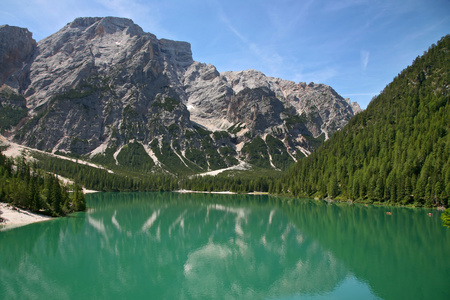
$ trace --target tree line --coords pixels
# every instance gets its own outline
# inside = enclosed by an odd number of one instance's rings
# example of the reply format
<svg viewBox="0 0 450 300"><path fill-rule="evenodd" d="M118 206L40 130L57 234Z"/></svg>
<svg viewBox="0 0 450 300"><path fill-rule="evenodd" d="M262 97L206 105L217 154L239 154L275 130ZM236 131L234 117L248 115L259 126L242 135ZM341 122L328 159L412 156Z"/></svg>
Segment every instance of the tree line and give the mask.
<svg viewBox="0 0 450 300"><path fill-rule="evenodd" d="M139 172L135 173L129 170L117 168L112 172L105 169L92 167L68 160L51 157L41 154L34 153L33 156L38 159L37 165L40 169L66 177L74 180L86 188L99 191L110 192L117 192L122 191L126 192L141 191L173 191L181 189L200 191L230 191L238 193L244 193L256 191L261 192L269 192L274 181L274 177L270 175L252 176L229 176L225 175L209 176L178 176L168 173L145 173Z"/></svg>

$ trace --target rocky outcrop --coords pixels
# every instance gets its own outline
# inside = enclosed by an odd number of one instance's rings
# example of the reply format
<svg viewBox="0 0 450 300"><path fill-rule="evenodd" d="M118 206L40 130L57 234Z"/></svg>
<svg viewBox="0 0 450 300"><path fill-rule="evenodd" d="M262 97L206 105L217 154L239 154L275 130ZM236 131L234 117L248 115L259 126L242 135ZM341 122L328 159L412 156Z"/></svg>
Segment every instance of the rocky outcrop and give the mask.
<svg viewBox="0 0 450 300"><path fill-rule="evenodd" d="M32 33L26 29L13 26L4 25L0 27L0 87L9 76L19 69L30 59L36 48L36 42L32 37Z"/></svg>
<svg viewBox="0 0 450 300"><path fill-rule="evenodd" d="M28 115L13 132L15 140L29 146L45 150L72 152L103 161L114 161L124 145L131 143L142 145L157 166L171 170L184 169L190 172L198 172L235 165L251 156L251 145L261 145L261 138L266 144L262 150L273 161L288 160L292 163L297 158L310 153L318 144L347 123L357 110L327 85L298 83L269 77L255 70L219 73L214 66L193 61L189 43L166 40L145 32L129 19L108 17L104 18L78 18L54 34L35 44L25 29L21 29L21 39L11 32L1 37L0 72L9 89L27 101ZM8 50L26 42L22 52ZM260 165L278 166L272 162Z"/></svg>
<svg viewBox="0 0 450 300"><path fill-rule="evenodd" d="M213 66L195 63L187 70L185 80L186 91L189 96L187 103L192 119L213 130L223 130L238 122L244 122L249 129L270 133L273 126L282 126L285 119L292 115L303 116L309 120L306 124L310 135L317 137L323 133L327 137L339 128L343 127L354 114L359 111L359 106L355 102L351 105L349 100L343 98L330 87L322 84L306 83L297 84L291 81L268 77L258 71L252 70L236 72L227 72L219 74ZM263 115L268 126L255 128L254 120L256 115Z"/></svg>

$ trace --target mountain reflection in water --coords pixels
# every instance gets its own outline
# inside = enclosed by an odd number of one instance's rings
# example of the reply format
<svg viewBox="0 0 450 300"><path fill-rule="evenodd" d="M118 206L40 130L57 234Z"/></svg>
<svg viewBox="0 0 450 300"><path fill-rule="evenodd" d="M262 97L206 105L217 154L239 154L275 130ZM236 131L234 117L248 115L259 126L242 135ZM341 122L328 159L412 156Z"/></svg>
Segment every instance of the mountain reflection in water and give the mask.
<svg viewBox="0 0 450 300"><path fill-rule="evenodd" d="M289 295L331 292L348 274L343 265L338 262L330 251L318 250L320 246L314 240L305 238L302 232L278 209L269 209L266 198L262 207L259 202L248 206L231 203L225 199L231 196L219 196L220 203L215 203L213 198L207 199L209 195L185 195L171 194L172 200L153 203L146 201L144 206L135 206L137 199L122 199L118 208L117 201L99 204L100 208L90 209L86 216L105 253L116 253L115 267L109 264L112 269L122 269L129 268L129 255L136 255L143 261L137 262L148 270L147 280L156 286L161 283L162 278L172 278L170 286L172 291L181 291L194 298L203 297L221 298L222 296L259 298L265 295ZM101 255L99 259L107 261L110 257ZM140 243L133 247L129 248L132 242ZM170 194L160 194L166 198Z"/></svg>
<svg viewBox="0 0 450 300"><path fill-rule="evenodd" d="M0 297L5 298L27 295L56 295L60 298L143 297L183 299L204 299L243 298L249 299L305 297L309 299L338 298L395 299L403 295L411 299L427 298L445 299L448 266L439 261L439 257L444 258L450 240L448 233L437 226L438 220L424 216L426 210L390 209L394 214L388 217L383 208L352 205L330 205L318 201L285 199L265 196L158 193L98 193L88 197L89 211L69 218L55 220L0 233L1 269ZM426 244L430 239L440 239L434 245ZM424 250L430 255L418 261Z"/></svg>

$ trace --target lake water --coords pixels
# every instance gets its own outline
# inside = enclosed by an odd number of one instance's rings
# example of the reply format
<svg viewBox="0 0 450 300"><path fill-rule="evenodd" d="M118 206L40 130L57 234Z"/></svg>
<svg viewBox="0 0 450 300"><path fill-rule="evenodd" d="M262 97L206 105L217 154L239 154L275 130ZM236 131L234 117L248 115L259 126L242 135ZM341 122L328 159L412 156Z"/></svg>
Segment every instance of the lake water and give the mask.
<svg viewBox="0 0 450 300"><path fill-rule="evenodd" d="M230 195L155 193L98 193L87 196L88 212L0 232L0 299L450 299L450 230L442 227L438 212L429 210L342 204L330 204L320 201L287 199L261 195Z"/></svg>

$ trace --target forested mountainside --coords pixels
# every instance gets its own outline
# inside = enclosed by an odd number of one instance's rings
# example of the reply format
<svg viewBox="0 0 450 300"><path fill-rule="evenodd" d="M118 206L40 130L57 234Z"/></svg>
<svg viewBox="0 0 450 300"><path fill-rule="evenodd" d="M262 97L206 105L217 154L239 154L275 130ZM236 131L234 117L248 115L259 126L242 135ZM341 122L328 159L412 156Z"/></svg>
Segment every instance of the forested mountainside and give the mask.
<svg viewBox="0 0 450 300"><path fill-rule="evenodd" d="M86 207L84 195L81 188L78 184L64 185L55 175L44 172L38 168L36 162L33 163L27 162L24 156L18 157L14 160L5 156L0 153L0 202L6 202L18 207L42 214L54 216L63 216L76 211L84 211Z"/></svg>
<svg viewBox="0 0 450 300"><path fill-rule="evenodd" d="M435 205L449 205L450 187L450 106L449 102L450 78L450 36L446 35L436 45L432 45L424 55L415 59L412 65L403 70L383 91L379 96L372 100L367 109L350 120L349 124L335 134L316 151L306 158L299 161L274 187L274 192L285 192L295 196L316 197L327 197L331 199L345 199L396 204Z"/></svg>
<svg viewBox="0 0 450 300"><path fill-rule="evenodd" d="M103 18L78 18L54 34L36 43L27 29L0 25L0 130L8 139L31 148L78 157L108 166L134 169L138 167L142 174L167 171L173 174L193 174L245 164L255 167L271 169L284 169L300 158L308 155L337 130L341 128L360 110L358 105L342 98L331 87L321 84L297 83L267 76L255 70L219 73L214 66L193 61L190 43L158 39L127 19L107 17Z"/></svg>

